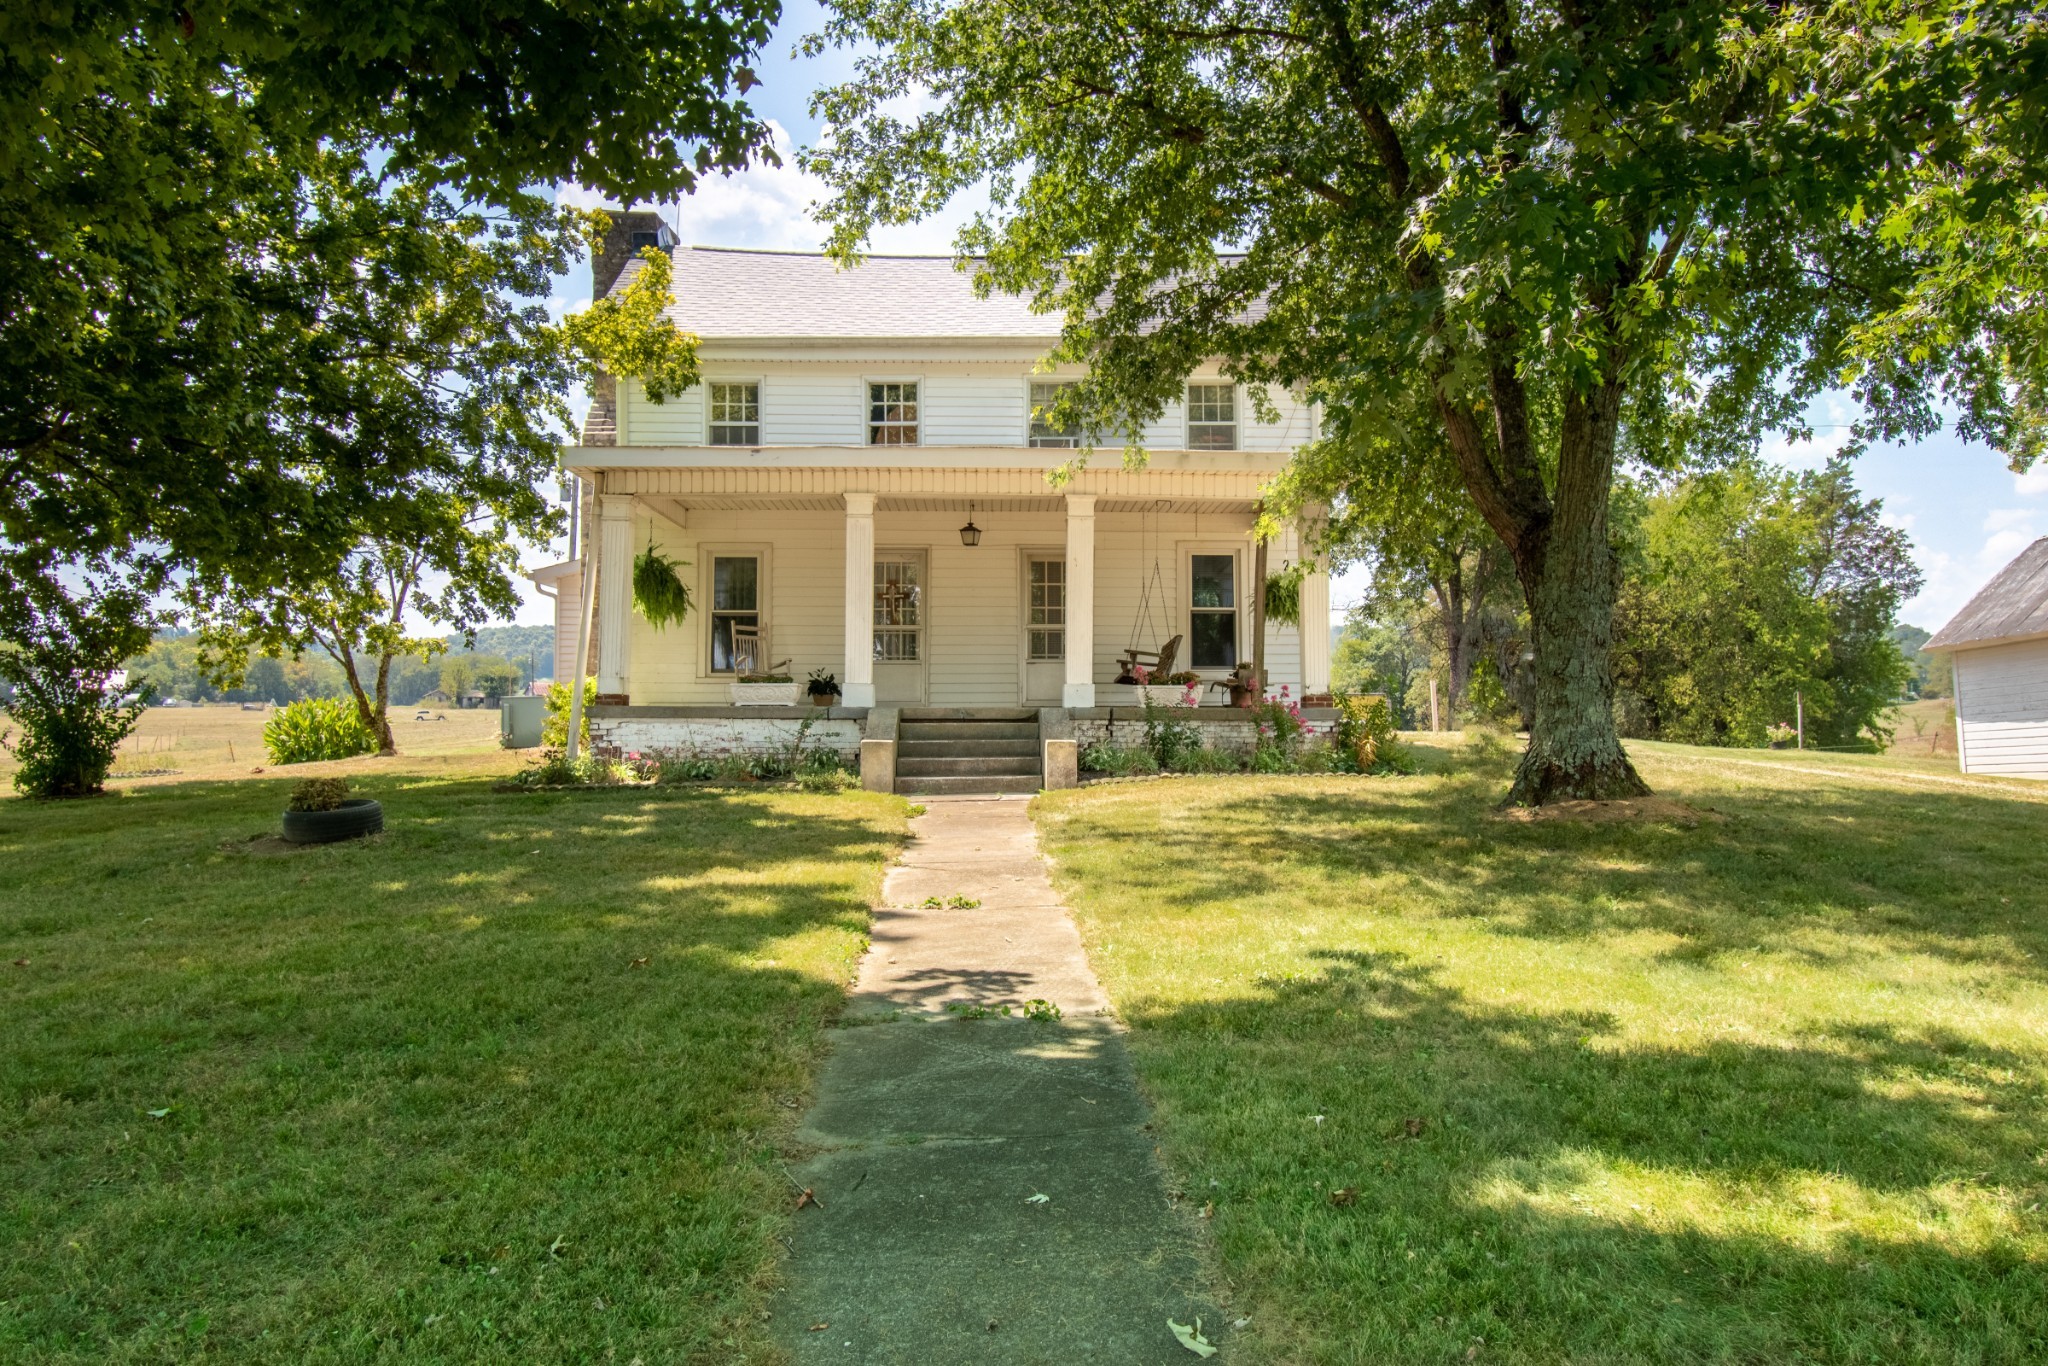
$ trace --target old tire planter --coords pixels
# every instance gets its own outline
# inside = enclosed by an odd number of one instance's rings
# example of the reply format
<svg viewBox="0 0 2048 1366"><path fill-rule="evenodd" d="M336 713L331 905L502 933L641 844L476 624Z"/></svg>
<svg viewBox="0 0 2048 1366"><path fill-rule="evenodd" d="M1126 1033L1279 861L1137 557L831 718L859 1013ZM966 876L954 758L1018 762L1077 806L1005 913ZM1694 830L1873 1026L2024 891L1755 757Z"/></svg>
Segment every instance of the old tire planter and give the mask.
<svg viewBox="0 0 2048 1366"><path fill-rule="evenodd" d="M285 811L282 836L285 841L297 844L323 844L358 838L383 830L383 815L381 805L377 800L365 798L346 799L338 808L324 811Z"/></svg>

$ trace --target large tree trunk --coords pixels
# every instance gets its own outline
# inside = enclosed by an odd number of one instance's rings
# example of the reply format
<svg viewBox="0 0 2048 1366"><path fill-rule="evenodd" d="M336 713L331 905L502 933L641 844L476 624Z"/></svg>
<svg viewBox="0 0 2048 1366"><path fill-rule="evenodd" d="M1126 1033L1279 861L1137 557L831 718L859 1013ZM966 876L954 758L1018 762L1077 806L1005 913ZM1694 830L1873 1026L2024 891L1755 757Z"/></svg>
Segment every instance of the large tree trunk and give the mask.
<svg viewBox="0 0 2048 1366"><path fill-rule="evenodd" d="M373 714L371 720L371 727L378 740L380 756L391 756L397 753L394 736L389 721L389 675L394 657L388 653L380 656L376 679Z"/></svg>
<svg viewBox="0 0 2048 1366"><path fill-rule="evenodd" d="M1569 799L1607 800L1643 796L1649 791L1623 750L1613 719L1612 630L1618 571L1608 534L1608 514L1620 401L1620 383L1612 382L1584 399L1568 398L1563 415L1556 490L1548 521L1512 548L1531 616L1534 638L1535 703L1531 737L1505 804L1531 806Z"/></svg>

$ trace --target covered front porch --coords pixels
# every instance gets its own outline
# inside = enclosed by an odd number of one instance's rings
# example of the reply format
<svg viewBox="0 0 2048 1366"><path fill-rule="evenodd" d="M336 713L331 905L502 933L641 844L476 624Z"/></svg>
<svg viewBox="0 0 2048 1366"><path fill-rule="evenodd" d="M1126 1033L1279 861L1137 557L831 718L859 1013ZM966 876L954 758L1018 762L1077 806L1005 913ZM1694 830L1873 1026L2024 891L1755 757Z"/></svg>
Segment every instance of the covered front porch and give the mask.
<svg viewBox="0 0 2048 1366"><path fill-rule="evenodd" d="M1172 655L1167 672L1193 671L1202 702L1223 705L1219 683L1254 654L1256 480L1238 472L1156 470L1085 472L1064 492L1049 492L1041 470L644 469L610 467L587 472L597 490L586 560L596 579L587 601L597 692L609 707L729 707L750 661L803 684L815 672L834 677L841 707L1097 707L1136 703L1137 689L1117 682L1127 651ZM1269 683L1297 696L1328 691L1330 642L1327 574L1313 564L1301 580L1301 625L1266 622L1264 658ZM632 562L648 546L683 564L695 608L682 623L656 630L633 608ZM1300 560L1304 537L1290 528L1266 548L1269 574ZM580 573L560 584L565 596L582 590Z"/></svg>

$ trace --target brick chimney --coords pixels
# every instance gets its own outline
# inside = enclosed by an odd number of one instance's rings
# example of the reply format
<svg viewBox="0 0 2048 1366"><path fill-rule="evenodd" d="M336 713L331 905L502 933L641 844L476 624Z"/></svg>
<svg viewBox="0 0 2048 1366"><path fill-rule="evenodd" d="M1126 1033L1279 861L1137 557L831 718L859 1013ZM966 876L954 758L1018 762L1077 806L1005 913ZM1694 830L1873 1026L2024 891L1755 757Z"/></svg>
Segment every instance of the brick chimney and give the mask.
<svg viewBox="0 0 2048 1366"><path fill-rule="evenodd" d="M609 292L626 265L644 248L654 247L666 250L676 246L677 238L658 212L651 210L628 210L610 213L610 228L592 260L593 280L593 298L602 298Z"/></svg>
<svg viewBox="0 0 2048 1366"><path fill-rule="evenodd" d="M649 210L610 211L610 227L592 258L593 300L607 295L629 262L644 248L672 249L678 242L675 234L657 211ZM582 440L585 445L610 445L614 440L616 413L616 385L613 376L599 372L590 386L592 406L585 420Z"/></svg>

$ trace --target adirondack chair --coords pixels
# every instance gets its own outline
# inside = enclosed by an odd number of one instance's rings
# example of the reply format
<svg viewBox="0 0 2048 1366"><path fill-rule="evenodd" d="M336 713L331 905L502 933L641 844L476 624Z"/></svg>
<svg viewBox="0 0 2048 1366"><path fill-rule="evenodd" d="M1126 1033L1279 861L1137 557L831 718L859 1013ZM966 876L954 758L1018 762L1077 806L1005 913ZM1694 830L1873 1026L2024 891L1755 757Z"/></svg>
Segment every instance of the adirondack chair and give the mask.
<svg viewBox="0 0 2048 1366"><path fill-rule="evenodd" d="M1140 650L1133 648L1127 649L1119 659L1119 682L1137 682L1137 669L1143 668L1148 679L1157 679L1172 673L1182 637L1176 634L1157 652Z"/></svg>

